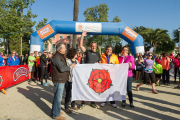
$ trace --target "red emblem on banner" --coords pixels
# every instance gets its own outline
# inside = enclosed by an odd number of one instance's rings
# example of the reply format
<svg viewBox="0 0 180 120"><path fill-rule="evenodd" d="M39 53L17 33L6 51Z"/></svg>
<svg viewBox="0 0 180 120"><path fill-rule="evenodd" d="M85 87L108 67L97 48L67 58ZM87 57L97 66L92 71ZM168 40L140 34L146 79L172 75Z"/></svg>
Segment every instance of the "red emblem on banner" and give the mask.
<svg viewBox="0 0 180 120"><path fill-rule="evenodd" d="M14 81L16 81L22 76L26 76L27 78L29 71L29 70L24 67L21 67L19 68L14 72L13 77Z"/></svg>
<svg viewBox="0 0 180 120"><path fill-rule="evenodd" d="M112 83L109 72L107 71L109 70L103 70L93 69L92 71L89 79L88 82L89 87L93 89L94 91L100 95L102 93L106 90L110 88L112 85Z"/></svg>

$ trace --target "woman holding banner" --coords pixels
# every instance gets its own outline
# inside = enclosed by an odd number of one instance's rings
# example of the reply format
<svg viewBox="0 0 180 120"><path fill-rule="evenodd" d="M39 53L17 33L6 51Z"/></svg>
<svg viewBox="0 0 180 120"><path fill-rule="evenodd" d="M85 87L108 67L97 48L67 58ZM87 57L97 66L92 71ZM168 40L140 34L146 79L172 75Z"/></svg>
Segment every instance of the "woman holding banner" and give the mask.
<svg viewBox="0 0 180 120"><path fill-rule="evenodd" d="M119 64L128 63L129 65L128 75L127 82L127 91L129 99L131 109L132 108L134 108L133 101L132 89L133 75L132 70L136 69L135 68L135 62L133 57L128 55L129 48L126 46L125 45L122 49L122 56L120 56L118 57L119 63ZM124 99L122 102L122 107L125 107L126 106L126 102Z"/></svg>
<svg viewBox="0 0 180 120"><path fill-rule="evenodd" d="M71 114L72 112L69 108L69 102L71 97L72 83L72 76L73 78L72 71L73 69L71 68L70 70L69 81L66 82L65 85L66 94L65 99L65 112ZM78 60L75 58L79 57L77 56L77 52L76 49L72 48L68 50L66 58L67 56L68 60L66 60L68 66L70 66L72 63L79 64ZM78 110L77 106L76 108L75 105L75 101L72 101L71 104L71 109L76 110Z"/></svg>

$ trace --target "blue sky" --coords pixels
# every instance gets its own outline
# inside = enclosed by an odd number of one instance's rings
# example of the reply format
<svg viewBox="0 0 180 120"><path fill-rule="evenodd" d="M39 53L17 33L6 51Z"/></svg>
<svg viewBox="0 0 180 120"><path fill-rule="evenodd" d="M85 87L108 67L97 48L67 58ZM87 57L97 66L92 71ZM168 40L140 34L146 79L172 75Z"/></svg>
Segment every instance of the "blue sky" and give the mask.
<svg viewBox="0 0 180 120"><path fill-rule="evenodd" d="M85 19L84 15L83 14L85 10L89 7L92 7L98 5L102 3L106 3L108 5L109 9L109 16L107 20L112 21L115 16L118 15L122 22L123 22L130 27L139 26L141 26L153 28L160 28L165 29L169 31L171 38L172 36L172 31L180 27L180 0L79 0L79 21L84 21ZM32 6L32 13L37 15L39 16L33 19L33 20L37 22L37 23L44 18L47 18L49 23L52 20L63 20L72 21L73 19L73 12L74 0L35 0L35 2Z"/></svg>

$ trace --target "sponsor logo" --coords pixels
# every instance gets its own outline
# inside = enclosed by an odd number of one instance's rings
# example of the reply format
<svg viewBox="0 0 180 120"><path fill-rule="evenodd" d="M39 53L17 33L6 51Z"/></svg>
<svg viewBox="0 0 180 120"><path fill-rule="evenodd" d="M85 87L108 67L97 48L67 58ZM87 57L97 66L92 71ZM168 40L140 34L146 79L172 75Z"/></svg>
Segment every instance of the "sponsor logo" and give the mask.
<svg viewBox="0 0 180 120"><path fill-rule="evenodd" d="M1 75L0 77L0 87L2 85L3 81L3 79Z"/></svg>
<svg viewBox="0 0 180 120"><path fill-rule="evenodd" d="M44 39L45 38L54 32L54 31L50 25L49 24L45 26L39 30L37 32L41 39Z"/></svg>
<svg viewBox="0 0 180 120"><path fill-rule="evenodd" d="M126 27L122 34L126 37L132 41L134 41L136 39L137 35L137 33L132 30L128 27Z"/></svg>
<svg viewBox="0 0 180 120"><path fill-rule="evenodd" d="M101 33L102 31L102 24L100 23L84 23L76 22L76 32L81 32L85 31L90 32L97 32Z"/></svg>
<svg viewBox="0 0 180 120"><path fill-rule="evenodd" d="M15 82L22 76L26 76L27 78L29 71L29 70L24 67L21 67L19 68L15 71L13 75L13 79Z"/></svg>

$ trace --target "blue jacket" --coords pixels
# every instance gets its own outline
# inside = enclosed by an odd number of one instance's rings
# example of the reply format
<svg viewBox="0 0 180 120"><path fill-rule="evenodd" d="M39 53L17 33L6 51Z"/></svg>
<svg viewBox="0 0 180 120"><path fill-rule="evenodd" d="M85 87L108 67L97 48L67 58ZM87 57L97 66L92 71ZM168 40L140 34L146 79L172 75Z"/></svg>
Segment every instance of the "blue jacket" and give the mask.
<svg viewBox="0 0 180 120"><path fill-rule="evenodd" d="M3 63L4 58L0 55L0 66L4 66L4 61Z"/></svg>
<svg viewBox="0 0 180 120"><path fill-rule="evenodd" d="M19 61L18 57L14 56L15 58L15 62L14 59L12 57L12 56L8 58L7 63L8 66L12 66L19 65Z"/></svg>

